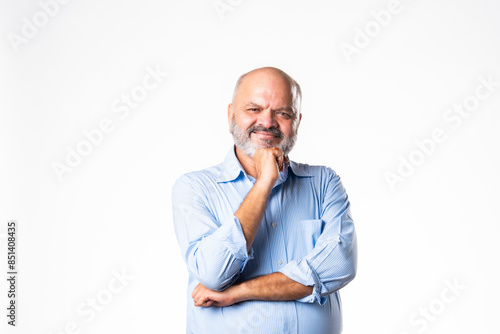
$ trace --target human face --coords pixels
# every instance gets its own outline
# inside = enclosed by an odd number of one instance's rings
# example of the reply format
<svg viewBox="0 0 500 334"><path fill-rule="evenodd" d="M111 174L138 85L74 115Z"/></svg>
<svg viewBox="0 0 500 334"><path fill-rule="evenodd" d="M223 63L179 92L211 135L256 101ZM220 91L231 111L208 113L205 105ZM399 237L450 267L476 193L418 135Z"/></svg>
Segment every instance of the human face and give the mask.
<svg viewBox="0 0 500 334"><path fill-rule="evenodd" d="M301 116L296 114L292 107L292 97L288 83L276 73L267 71L267 73L251 73L243 80L233 101L229 106L228 115L230 123L230 131L237 146L247 156L252 157L257 149L264 148L279 147L286 156L292 149L297 139L297 131Z"/></svg>

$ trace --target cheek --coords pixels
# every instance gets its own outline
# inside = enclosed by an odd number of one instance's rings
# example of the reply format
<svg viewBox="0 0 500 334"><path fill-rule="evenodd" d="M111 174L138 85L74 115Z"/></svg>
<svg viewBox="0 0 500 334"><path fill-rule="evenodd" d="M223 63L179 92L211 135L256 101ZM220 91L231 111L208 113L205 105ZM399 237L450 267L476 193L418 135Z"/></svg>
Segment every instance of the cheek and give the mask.
<svg viewBox="0 0 500 334"><path fill-rule="evenodd" d="M239 127L244 130L246 130L250 127L255 124L257 118L251 115L239 115L241 116L236 118L236 122Z"/></svg>
<svg viewBox="0 0 500 334"><path fill-rule="evenodd" d="M280 123L280 129L285 136L288 137L292 136L294 133L294 129L295 125L293 121L288 121L290 122L284 122Z"/></svg>

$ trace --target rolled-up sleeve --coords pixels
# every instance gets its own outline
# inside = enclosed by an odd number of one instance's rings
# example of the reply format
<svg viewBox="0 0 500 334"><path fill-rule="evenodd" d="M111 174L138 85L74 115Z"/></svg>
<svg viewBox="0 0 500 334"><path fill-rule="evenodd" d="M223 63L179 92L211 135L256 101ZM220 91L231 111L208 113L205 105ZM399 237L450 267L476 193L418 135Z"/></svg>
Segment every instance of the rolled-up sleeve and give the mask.
<svg viewBox="0 0 500 334"><path fill-rule="evenodd" d="M220 221L211 213L207 206L207 195L202 187L195 181L184 175L176 181L172 193L172 203L174 227L184 260L190 273L202 284L209 289L220 291L226 288L235 282L249 260L253 258L253 248L248 254L246 242L240 222L236 216L232 216Z"/></svg>
<svg viewBox="0 0 500 334"><path fill-rule="evenodd" d="M324 224L324 228L313 249L304 258L288 262L280 271L290 278L306 286L313 286L312 294L298 300L300 302L325 304L326 296L340 289L350 282L356 276L357 260L357 247L356 236L353 221L351 217L348 197L339 177L335 172L328 168L328 180L325 190L321 218Z"/></svg>

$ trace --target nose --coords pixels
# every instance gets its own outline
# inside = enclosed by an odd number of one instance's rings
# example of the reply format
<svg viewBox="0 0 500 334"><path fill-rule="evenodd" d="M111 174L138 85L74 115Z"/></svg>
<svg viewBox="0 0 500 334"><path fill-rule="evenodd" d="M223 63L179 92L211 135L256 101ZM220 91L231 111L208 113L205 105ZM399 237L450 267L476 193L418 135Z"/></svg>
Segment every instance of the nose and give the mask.
<svg viewBox="0 0 500 334"><path fill-rule="evenodd" d="M275 113L269 109L263 110L259 115L258 121L258 125L261 125L267 128L274 127L278 128L278 123L276 119Z"/></svg>

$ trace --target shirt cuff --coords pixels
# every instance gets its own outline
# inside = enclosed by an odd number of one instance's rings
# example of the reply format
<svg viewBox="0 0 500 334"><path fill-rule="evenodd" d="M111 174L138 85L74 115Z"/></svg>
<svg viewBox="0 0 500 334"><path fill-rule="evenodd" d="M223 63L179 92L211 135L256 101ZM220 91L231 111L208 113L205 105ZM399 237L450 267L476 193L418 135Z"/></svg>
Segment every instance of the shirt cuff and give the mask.
<svg viewBox="0 0 500 334"><path fill-rule="evenodd" d="M291 261L280 270L279 271L291 279L297 282L306 286L313 286L313 290L311 294L295 301L306 303L313 303L317 302L318 304L323 305L328 298L321 296L322 284L317 275L311 268L305 259L299 261Z"/></svg>
<svg viewBox="0 0 500 334"><path fill-rule="evenodd" d="M254 253L253 246L250 250L250 253L247 252L247 246L245 237L242 229L241 224L236 216L233 216L221 225L213 234L217 236L221 241L221 242L234 257L238 260L242 261L240 269L240 273L244 268L248 261L254 258Z"/></svg>

